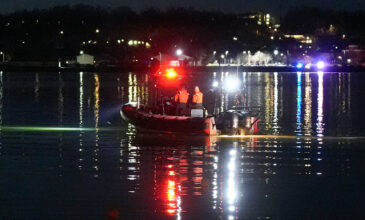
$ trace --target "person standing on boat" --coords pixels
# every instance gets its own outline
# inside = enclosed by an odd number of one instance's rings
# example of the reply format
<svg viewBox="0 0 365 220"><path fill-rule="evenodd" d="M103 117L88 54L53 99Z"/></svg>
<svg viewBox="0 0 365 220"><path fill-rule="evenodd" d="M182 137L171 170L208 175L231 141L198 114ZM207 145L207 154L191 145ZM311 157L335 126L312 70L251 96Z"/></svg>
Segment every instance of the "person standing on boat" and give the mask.
<svg viewBox="0 0 365 220"><path fill-rule="evenodd" d="M195 86L194 93L195 91L195 93L192 98L192 102L194 110L195 109L203 109L203 94L200 90L198 86Z"/></svg>
<svg viewBox="0 0 365 220"><path fill-rule="evenodd" d="M185 88L185 86L182 86L180 90L179 90L175 96L175 102L177 103L176 114L177 115L185 115L186 113L187 106L187 102L189 97L189 94Z"/></svg>

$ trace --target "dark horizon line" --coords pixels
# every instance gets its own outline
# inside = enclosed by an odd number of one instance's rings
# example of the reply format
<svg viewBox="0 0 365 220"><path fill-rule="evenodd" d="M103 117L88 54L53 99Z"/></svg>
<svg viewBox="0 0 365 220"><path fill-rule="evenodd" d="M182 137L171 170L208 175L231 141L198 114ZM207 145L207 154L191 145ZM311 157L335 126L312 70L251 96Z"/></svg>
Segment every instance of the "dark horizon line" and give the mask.
<svg viewBox="0 0 365 220"><path fill-rule="evenodd" d="M63 4L49 7L41 8L34 8L30 9L26 8L22 9L18 9L8 12L0 12L0 16L7 16L18 13L26 12L45 11L57 8L68 7L73 8L79 6L83 6L90 7L96 9L100 9L110 11L120 8L127 8L136 13L136 14L140 14L146 11L151 10L155 10L161 12L166 12L170 10L183 9L190 11L202 12L219 13L227 15L232 15L249 14L256 13L260 12L273 14L273 15L278 17L283 15L282 12L278 13L274 12L274 10L270 11L266 10L254 10L250 9L245 11L239 12L228 12L223 10L217 9L200 9L196 7L192 6L175 6L177 7L172 6L164 8L162 7L149 6L138 10L126 5L112 6L94 5L82 3L77 3L73 4ZM302 9L317 9L321 11L332 12L352 13L357 12L365 12L364 8L353 11L346 9L341 10L326 8L325 9L317 7L313 7L302 5L296 6L285 9L285 15L289 10Z"/></svg>

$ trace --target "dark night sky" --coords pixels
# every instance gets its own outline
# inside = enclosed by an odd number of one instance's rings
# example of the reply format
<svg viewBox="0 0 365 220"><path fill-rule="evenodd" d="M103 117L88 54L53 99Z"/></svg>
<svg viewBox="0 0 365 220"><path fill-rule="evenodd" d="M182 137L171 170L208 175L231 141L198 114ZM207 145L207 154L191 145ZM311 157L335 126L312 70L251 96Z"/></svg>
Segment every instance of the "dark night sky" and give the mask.
<svg viewBox="0 0 365 220"><path fill-rule="evenodd" d="M348 10L365 9L365 0L0 0L1 4L0 13L12 12L16 10L53 7L60 5L81 3L93 5L98 5L114 7L117 6L128 6L138 11L147 7L151 7L166 8L171 6L176 7L180 6L187 7L191 6L197 9L214 10L220 10L226 12L235 12L233 13L241 12L262 10L272 12L279 16L280 10L283 14L290 7L303 5L324 8L329 8L339 10Z"/></svg>

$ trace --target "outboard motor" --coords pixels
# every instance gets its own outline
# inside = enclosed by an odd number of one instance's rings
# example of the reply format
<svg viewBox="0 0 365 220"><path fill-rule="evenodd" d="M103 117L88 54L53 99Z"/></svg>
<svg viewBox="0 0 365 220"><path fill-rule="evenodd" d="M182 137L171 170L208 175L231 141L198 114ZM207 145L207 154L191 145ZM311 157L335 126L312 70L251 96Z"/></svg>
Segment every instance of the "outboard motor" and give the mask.
<svg viewBox="0 0 365 220"><path fill-rule="evenodd" d="M238 113L240 112L232 111L228 111L224 113L223 112L220 118L222 123L221 122L220 130L222 130L222 133L225 134L232 135L236 135L240 134L239 129L240 131L240 124L242 124L242 114Z"/></svg>
<svg viewBox="0 0 365 220"><path fill-rule="evenodd" d="M258 131L257 127L257 123L258 121L256 117L251 117L251 116L248 111L238 110L228 110L227 112L221 113L222 114L218 117L217 124L217 128L222 131L223 134L232 135L239 135L252 134Z"/></svg>

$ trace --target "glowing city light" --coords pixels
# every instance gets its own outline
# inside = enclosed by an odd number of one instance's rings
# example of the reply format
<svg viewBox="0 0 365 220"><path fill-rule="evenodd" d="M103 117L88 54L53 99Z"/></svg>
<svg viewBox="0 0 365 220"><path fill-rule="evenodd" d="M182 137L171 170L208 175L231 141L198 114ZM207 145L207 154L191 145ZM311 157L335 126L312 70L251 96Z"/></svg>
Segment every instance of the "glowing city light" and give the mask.
<svg viewBox="0 0 365 220"><path fill-rule="evenodd" d="M238 79L234 78L228 78L225 82L225 89L230 92L233 92L239 89L240 85L240 81Z"/></svg>
<svg viewBox="0 0 365 220"><path fill-rule="evenodd" d="M177 49L176 51L176 55L178 55L179 56L183 54L183 51L181 49Z"/></svg>
<svg viewBox="0 0 365 220"><path fill-rule="evenodd" d="M303 68L303 63L298 62L296 65L296 68L299 69Z"/></svg>
<svg viewBox="0 0 365 220"><path fill-rule="evenodd" d="M219 85L218 81L214 81L212 85L214 87L218 87Z"/></svg>
<svg viewBox="0 0 365 220"><path fill-rule="evenodd" d="M325 65L326 64L322 61L318 61L316 64L317 68L320 69L324 69Z"/></svg>

